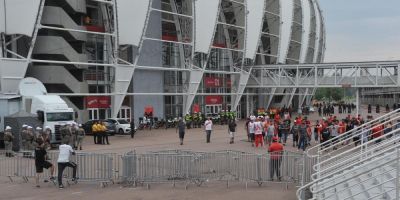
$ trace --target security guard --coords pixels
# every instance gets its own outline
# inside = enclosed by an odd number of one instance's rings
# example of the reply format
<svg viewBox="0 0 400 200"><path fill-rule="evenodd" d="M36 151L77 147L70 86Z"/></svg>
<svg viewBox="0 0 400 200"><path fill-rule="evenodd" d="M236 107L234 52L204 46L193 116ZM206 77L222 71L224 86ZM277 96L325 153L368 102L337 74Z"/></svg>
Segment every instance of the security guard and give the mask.
<svg viewBox="0 0 400 200"><path fill-rule="evenodd" d="M73 122L75 123L72 123L70 128L71 132L71 136L69 141L69 145L73 148L76 149L77 145L76 144L77 136L77 132L79 128L77 123Z"/></svg>
<svg viewBox="0 0 400 200"><path fill-rule="evenodd" d="M4 141L6 153L6 157L13 157L13 150L12 152L13 142L14 136L12 134L11 128L10 126L6 126L6 128L4 134Z"/></svg>
<svg viewBox="0 0 400 200"><path fill-rule="evenodd" d="M49 126L45 126L44 130L42 134L43 142L45 143L43 143L45 150L50 150L51 148L51 143L50 145L51 137L51 130Z"/></svg>
<svg viewBox="0 0 400 200"><path fill-rule="evenodd" d="M188 130L189 129L191 128L192 118L190 114L188 112L185 116L185 122Z"/></svg>
<svg viewBox="0 0 400 200"><path fill-rule="evenodd" d="M34 146L34 142L35 138L33 130L33 127L29 126L27 128L26 140L27 142L26 150L31 151L33 151L35 147Z"/></svg>
<svg viewBox="0 0 400 200"><path fill-rule="evenodd" d="M204 120L203 116L200 111L198 114L199 121L198 128L201 128L202 123L203 125L203 120Z"/></svg>
<svg viewBox="0 0 400 200"><path fill-rule="evenodd" d="M94 122L91 128L92 130L93 137L94 141L94 144L97 144L98 131L97 128L97 122Z"/></svg>
<svg viewBox="0 0 400 200"><path fill-rule="evenodd" d="M193 128L197 128L198 126L199 121L198 120L198 114L197 113L193 113L192 120L193 118Z"/></svg>
<svg viewBox="0 0 400 200"><path fill-rule="evenodd" d="M82 124L77 125L79 126L78 130L77 131L76 149L77 151L79 147L79 150L82 150L82 143L85 136L86 135L84 129L82 128Z"/></svg>
<svg viewBox="0 0 400 200"><path fill-rule="evenodd" d="M28 125L24 124L23 126L22 124L22 128L20 133L21 135L21 145L22 145L21 149L26 150L27 150L27 129Z"/></svg>

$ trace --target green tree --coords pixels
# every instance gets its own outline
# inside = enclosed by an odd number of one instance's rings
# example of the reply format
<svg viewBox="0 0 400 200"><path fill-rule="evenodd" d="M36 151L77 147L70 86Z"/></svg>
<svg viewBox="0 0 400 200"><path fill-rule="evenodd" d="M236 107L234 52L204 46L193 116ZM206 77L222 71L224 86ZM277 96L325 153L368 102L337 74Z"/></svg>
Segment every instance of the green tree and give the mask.
<svg viewBox="0 0 400 200"><path fill-rule="evenodd" d="M339 101L343 99L344 95L344 89L342 88L318 88L315 94L315 99L320 100L325 100L323 99L330 100Z"/></svg>

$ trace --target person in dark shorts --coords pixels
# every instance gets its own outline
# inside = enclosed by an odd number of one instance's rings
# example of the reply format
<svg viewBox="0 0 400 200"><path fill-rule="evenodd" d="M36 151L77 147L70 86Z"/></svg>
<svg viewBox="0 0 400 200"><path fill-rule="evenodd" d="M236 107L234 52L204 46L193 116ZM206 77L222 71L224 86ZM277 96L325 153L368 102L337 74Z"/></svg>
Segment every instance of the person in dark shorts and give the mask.
<svg viewBox="0 0 400 200"><path fill-rule="evenodd" d="M38 138L36 142L37 142L37 146L35 149L35 157L36 177L36 187L40 187L39 182L40 175L43 173L44 168L49 169L51 174L50 179L52 181L56 180L55 179L53 175L55 170L54 167L54 165L46 160L47 156L47 151L46 151L44 142L42 138Z"/></svg>
<svg viewBox="0 0 400 200"><path fill-rule="evenodd" d="M185 134L185 130L186 124L180 116L178 124L176 129L179 134L180 144L181 145L183 145L184 136Z"/></svg>

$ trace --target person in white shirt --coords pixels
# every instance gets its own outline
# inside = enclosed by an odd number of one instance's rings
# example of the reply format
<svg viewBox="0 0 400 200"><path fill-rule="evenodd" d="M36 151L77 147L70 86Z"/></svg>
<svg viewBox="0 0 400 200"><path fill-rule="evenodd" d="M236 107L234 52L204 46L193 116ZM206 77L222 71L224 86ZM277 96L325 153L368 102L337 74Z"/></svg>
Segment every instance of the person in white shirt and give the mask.
<svg viewBox="0 0 400 200"><path fill-rule="evenodd" d="M63 172L66 167L70 167L73 168L73 176L72 181L76 183L77 180L76 175L77 164L73 162L70 161L70 154L75 155L75 152L70 145L63 143L63 144L59 146L59 154L57 162L58 164L58 180L59 188L62 189L64 188L62 181Z"/></svg>
<svg viewBox="0 0 400 200"><path fill-rule="evenodd" d="M210 140L212 129L213 124L211 118L209 118L205 121L205 125L204 123L205 127L206 135L206 143L210 143Z"/></svg>

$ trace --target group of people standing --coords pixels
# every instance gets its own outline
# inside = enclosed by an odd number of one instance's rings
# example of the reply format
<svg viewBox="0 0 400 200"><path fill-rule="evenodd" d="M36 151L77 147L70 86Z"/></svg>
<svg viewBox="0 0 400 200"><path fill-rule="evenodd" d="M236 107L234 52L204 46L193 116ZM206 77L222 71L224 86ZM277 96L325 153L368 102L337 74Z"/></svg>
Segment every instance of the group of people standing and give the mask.
<svg viewBox="0 0 400 200"><path fill-rule="evenodd" d="M86 134L81 124L78 124L74 122L73 122L62 125L60 128L61 139L63 144L68 144L73 148L77 150L78 149L82 150L82 143L84 138Z"/></svg>
<svg viewBox="0 0 400 200"><path fill-rule="evenodd" d="M273 137L277 137L279 140L279 142L283 142L283 145L286 145L287 138L290 128L290 115L286 112L282 121L280 115L279 113L278 113L274 115L274 118L270 118L269 116L262 116L256 117L252 115L247 120L245 127L246 132L247 130L248 141L252 143L252 146L258 147L258 146L262 147L266 144L271 145L273 141Z"/></svg>
<svg viewBox="0 0 400 200"><path fill-rule="evenodd" d="M108 137L107 128L106 126L103 122L99 121L98 121L94 123L91 128L92 128L92 132L94 140L94 144L105 144L110 145Z"/></svg>
<svg viewBox="0 0 400 200"><path fill-rule="evenodd" d="M25 151L34 151L37 146L39 145L38 141L40 140L44 148L47 150L51 149L51 145L52 137L56 137L54 133L53 135L50 127L46 126L44 128L40 127L36 127L35 129L31 126L25 124L20 128L21 143L20 150ZM61 143L69 144L72 147L77 150L78 149L82 150L82 143L85 136L85 132L81 124L73 123L68 123L60 126L60 129ZM4 134L4 139L6 154L7 157L12 157L14 153L12 149L15 138L15 134L13 134L13 128L10 126L6 126ZM57 141L54 142L57 143Z"/></svg>

